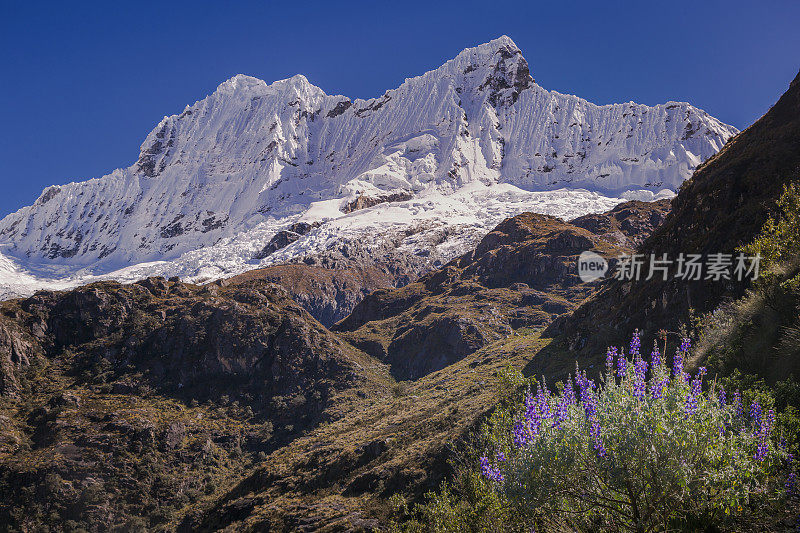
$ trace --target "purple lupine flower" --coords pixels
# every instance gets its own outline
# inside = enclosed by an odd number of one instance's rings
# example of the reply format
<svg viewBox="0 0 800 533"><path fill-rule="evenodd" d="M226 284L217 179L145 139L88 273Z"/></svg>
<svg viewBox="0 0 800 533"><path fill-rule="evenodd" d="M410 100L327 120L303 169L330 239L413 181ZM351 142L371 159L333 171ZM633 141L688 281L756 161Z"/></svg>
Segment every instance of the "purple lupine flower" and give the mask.
<svg viewBox="0 0 800 533"><path fill-rule="evenodd" d="M549 397L549 390L545 387L540 387L536 399L539 416L541 420L552 418L548 399Z"/></svg>
<svg viewBox="0 0 800 533"><path fill-rule="evenodd" d="M683 378L683 353L679 350L677 350L674 356L673 361L673 378L676 380Z"/></svg>
<svg viewBox="0 0 800 533"><path fill-rule="evenodd" d="M522 418L514 426L512 433L513 440L516 447L521 448L527 445L539 434L540 430L541 419L538 407L538 403L535 398L529 395L525 397L524 405L526 410Z"/></svg>
<svg viewBox="0 0 800 533"><path fill-rule="evenodd" d="M560 429L561 423L569 417L569 407L575 403L575 396L571 378L569 376L565 385L560 399L557 405L556 412L554 418L553 427Z"/></svg>
<svg viewBox="0 0 800 533"><path fill-rule="evenodd" d="M539 386L536 396L527 396L524 402L525 412L521 420L516 423L512 431L513 440L516 447L521 448L527 445L541 433L542 426L542 422L547 419L554 418L555 414L551 412L549 402L549 392L546 387Z"/></svg>
<svg viewBox="0 0 800 533"><path fill-rule="evenodd" d="M750 416L753 421L754 425L754 433L757 434L761 433L762 415L762 408L757 400L754 400L750 408Z"/></svg>
<svg viewBox="0 0 800 533"><path fill-rule="evenodd" d="M568 415L568 411L566 405L561 400L556 408L556 411L551 428L552 427L556 429L561 429L561 423L566 419Z"/></svg>
<svg viewBox="0 0 800 533"><path fill-rule="evenodd" d="M766 423L764 425L762 429L762 433L764 433L766 437L770 437L769 436L771 432L774 427L775 421L775 413L773 409L770 409L767 413Z"/></svg>
<svg viewBox="0 0 800 533"><path fill-rule="evenodd" d="M617 347L611 347L607 349L606 360L606 369L609 373L613 373L614 361L617 356Z"/></svg>
<svg viewBox="0 0 800 533"><path fill-rule="evenodd" d="M767 455L768 449L768 444L766 440L762 439L759 442L757 449L754 455L754 459L758 461L763 461Z"/></svg>
<svg viewBox="0 0 800 533"><path fill-rule="evenodd" d="M690 342L688 338L684 338L681 345L676 352L673 361L673 376L675 380L681 379L687 382L689 377L687 373L684 372L684 361L690 346Z"/></svg>
<svg viewBox="0 0 800 533"><path fill-rule="evenodd" d="M690 349L691 345L691 342L689 338L684 337L682 340L681 346L680 346L679 350L684 353L688 353Z"/></svg>
<svg viewBox="0 0 800 533"><path fill-rule="evenodd" d="M755 412L754 420L758 419L757 425L758 429L759 443L755 456L755 459L761 461L766 457L769 447L769 437L775 422L775 415L774 410L770 409L767 414L766 420L762 424L761 415L761 406L755 401L751 410L751 415Z"/></svg>
<svg viewBox="0 0 800 533"><path fill-rule="evenodd" d="M726 405L726 391L721 386L718 392L718 399L719 403L722 407Z"/></svg>
<svg viewBox="0 0 800 533"><path fill-rule="evenodd" d="M525 422L526 421L521 420L516 423L513 428L512 433L512 437L514 444L517 448L523 448L531 441L533 437L530 432L529 428Z"/></svg>
<svg viewBox="0 0 800 533"><path fill-rule="evenodd" d="M646 395L646 375L648 364L638 354L634 363L634 396L639 399L644 399Z"/></svg>
<svg viewBox="0 0 800 533"><path fill-rule="evenodd" d="M531 419L535 417L538 405L535 396L526 395L524 402L525 410L526 408L524 418Z"/></svg>
<svg viewBox="0 0 800 533"><path fill-rule="evenodd" d="M564 386L562 397L563 402L568 406L574 405L576 400L573 382L571 376L568 376L567 380Z"/></svg>
<svg viewBox="0 0 800 533"><path fill-rule="evenodd" d="M702 379L706 372L706 367L700 367L698 372L695 377L691 382L691 387L685 401L684 408L687 415L691 415L695 413L697 409L697 401L702 395Z"/></svg>
<svg viewBox="0 0 800 533"><path fill-rule="evenodd" d="M579 372L576 376L575 380L579 390L579 395L582 402L585 394L586 394L586 390L589 388L589 384L590 380L589 381L587 377L585 372Z"/></svg>
<svg viewBox="0 0 800 533"><path fill-rule="evenodd" d="M505 452L499 451L496 454L496 461L499 463L504 462L506 461L506 457L504 453Z"/></svg>
<svg viewBox="0 0 800 533"><path fill-rule="evenodd" d="M619 378L624 378L626 374L627 364L627 360L624 355L624 353L620 353L619 357L617 359L617 374Z"/></svg>
<svg viewBox="0 0 800 533"><path fill-rule="evenodd" d="M656 341L654 339L653 348L651 355L651 367L656 368L662 364L661 355Z"/></svg>
<svg viewBox="0 0 800 533"><path fill-rule="evenodd" d="M481 473L484 477L491 481L499 483L504 481L504 477L501 471L495 466L490 463L487 456L480 457Z"/></svg>
<svg viewBox="0 0 800 533"><path fill-rule="evenodd" d="M606 457L606 451L600 437L600 424L597 418L597 398L594 392L595 384L593 380L587 379L585 373L579 375L577 380L579 387L580 398L586 417L586 419L590 426L590 437L592 438L593 446L600 457Z"/></svg>
<svg viewBox="0 0 800 533"><path fill-rule="evenodd" d="M653 380L651 383L651 397L654 399L658 399L662 398L664 388L667 384L667 379L662 379L660 380Z"/></svg>
<svg viewBox="0 0 800 533"><path fill-rule="evenodd" d="M633 334L630 345L630 355L634 360L640 353L641 345L640 334L637 328Z"/></svg>
<svg viewBox="0 0 800 533"><path fill-rule="evenodd" d="M539 434L541 426L541 414L538 402L532 399L525 416L525 420L527 421L533 435L535 436Z"/></svg>
<svg viewBox="0 0 800 533"><path fill-rule="evenodd" d="M533 421L532 423L535 428L534 435L538 435L541 431L542 423L543 422L555 416L550 412L549 397L549 392L545 386L539 386L538 390L533 402L530 407L528 412Z"/></svg>
<svg viewBox="0 0 800 533"><path fill-rule="evenodd" d="M740 393L738 389L734 393L733 403L735 416L741 420L744 416L743 407Z"/></svg>
<svg viewBox="0 0 800 533"><path fill-rule="evenodd" d="M550 397L550 392L546 385L546 383L545 378L542 378L542 382L541 384L537 384L537 393L546 397Z"/></svg>
<svg viewBox="0 0 800 533"><path fill-rule="evenodd" d="M593 380L588 380L584 374L580 383L579 382L580 390L580 397L587 419L593 418L596 414L597 404L597 400L593 392L594 386L595 386Z"/></svg>
<svg viewBox="0 0 800 533"><path fill-rule="evenodd" d="M588 399L584 404L584 409L587 419L595 418L597 411L597 406L596 399L593 394L589 393Z"/></svg>
<svg viewBox="0 0 800 533"><path fill-rule="evenodd" d="M601 427L599 421L595 418L591 421L590 430L590 435L592 439L594 449L600 458L606 457L607 453L601 438Z"/></svg>
<svg viewBox="0 0 800 533"><path fill-rule="evenodd" d="M702 392L702 380L701 375L699 372L691 383L691 388L686 398L684 406L684 410L687 416L694 414L697 409L697 401Z"/></svg>

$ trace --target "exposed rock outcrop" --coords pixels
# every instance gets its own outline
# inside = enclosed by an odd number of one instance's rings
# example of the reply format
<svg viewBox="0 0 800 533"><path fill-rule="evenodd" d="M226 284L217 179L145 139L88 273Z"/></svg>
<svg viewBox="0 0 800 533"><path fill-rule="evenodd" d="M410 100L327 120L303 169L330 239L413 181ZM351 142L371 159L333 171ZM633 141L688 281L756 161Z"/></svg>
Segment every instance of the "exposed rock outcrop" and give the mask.
<svg viewBox="0 0 800 533"><path fill-rule="evenodd" d="M364 297L374 290L393 286L396 280L389 274L376 268L356 268L330 269L302 264L288 264L271 266L246 272L223 281L223 286L232 286L256 280L263 280L284 287L292 299L298 303L320 322L327 327L345 318Z"/></svg>
<svg viewBox="0 0 800 533"><path fill-rule="evenodd" d="M573 225L586 229L611 241L616 240L620 245L634 248L641 244L659 226L663 223L670 209L671 199L663 199L653 202L630 201L619 205L607 213L586 215L570 220Z"/></svg>
<svg viewBox="0 0 800 533"><path fill-rule="evenodd" d="M315 228L319 226L319 222L312 223L298 222L291 225L288 229L279 231L275 235L261 250L254 255L253 259L258 260L264 259L278 250L283 248L296 241L302 236L307 234Z"/></svg>
<svg viewBox="0 0 800 533"><path fill-rule="evenodd" d="M28 367L33 359L42 353L42 348L36 338L16 321L14 311L4 309L4 314L0 315L0 396L16 397L19 390L18 374Z"/></svg>
<svg viewBox="0 0 800 533"><path fill-rule="evenodd" d="M398 192L389 194L373 196L361 195L355 199L345 204L341 209L342 212L349 213L383 203L409 200L414 197L412 192Z"/></svg>
<svg viewBox="0 0 800 533"><path fill-rule="evenodd" d="M593 216L593 224L583 221L598 233L550 216L527 213L506 220L484 237L475 249L403 288L377 290L362 301L347 318L334 326L349 342L390 365L393 375L400 379L414 379L447 366L489 343L513 334L517 328L544 326L555 316L570 310L594 291L597 285L582 283L577 272L577 257L582 251L593 250L608 258L613 265L620 254L631 252L630 243L649 234L667 207L666 203L628 202L605 214Z"/></svg>
<svg viewBox="0 0 800 533"><path fill-rule="evenodd" d="M25 367L34 355L56 360L69 353L89 362L106 361L113 368L122 388L142 385L199 400L223 396L248 398L249 404L270 413L272 420L312 421L324 410L332 393L368 383L362 369L372 366L380 374L380 366L330 333L294 301L283 287L256 279L199 287L157 277L130 285L104 281L67 292L40 292L30 298L3 303L5 315L0 323L0 350L3 390L13 393ZM288 405L300 398L305 405L302 415ZM125 369L134 369L139 373L132 377Z"/></svg>

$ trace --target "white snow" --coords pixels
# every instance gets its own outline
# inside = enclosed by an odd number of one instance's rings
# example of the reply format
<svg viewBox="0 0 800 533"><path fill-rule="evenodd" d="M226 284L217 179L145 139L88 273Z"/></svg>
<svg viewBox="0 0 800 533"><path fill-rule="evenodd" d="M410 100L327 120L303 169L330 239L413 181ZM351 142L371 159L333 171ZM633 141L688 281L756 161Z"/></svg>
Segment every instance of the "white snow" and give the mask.
<svg viewBox="0 0 800 533"><path fill-rule="evenodd" d="M261 264L298 259L350 239L387 244L410 253L436 248L438 258L454 257L504 218L529 210L569 217L606 209L625 198L657 199L676 189L700 163L718 151L737 131L689 104L673 102L652 107L632 103L597 106L577 97L546 90L532 81L526 61L511 39L504 37L461 52L456 58L369 101L328 95L301 75L269 84L241 74L221 84L214 93L173 116L165 117L143 142L138 163L97 179L46 188L36 202L0 220L0 285L7 294L24 294L38 287L60 287L103 278L130 280L153 274L178 275L198 280L227 275L258 266L251 258L279 230L298 220L327 222L313 232L264 260ZM378 197L400 192L414 196L409 201L386 204L344 215L339 208L361 195Z"/></svg>
<svg viewBox="0 0 800 533"><path fill-rule="evenodd" d="M212 245L188 252L171 261L156 261L141 263L101 274L91 274L85 271L57 279L39 277L21 268L8 257L0 255L0 298L28 294L40 289L62 289L108 279L131 282L153 275L178 276L188 282L204 282L233 275L258 267L295 261L299 258L313 256L338 247L347 242L360 242L377 249L390 243L392 248L404 254L433 253L443 262L468 251L489 231L505 218L527 211L549 214L564 219L570 219L589 213L606 211L624 200L580 189L532 192L507 184L486 185L473 182L448 195L432 190L408 201L381 204L344 215L339 209L339 201L333 200L314 202L301 217L289 217L280 224L265 222L232 238L226 238ZM294 243L257 262L251 258L276 232L297 220L324 223Z"/></svg>

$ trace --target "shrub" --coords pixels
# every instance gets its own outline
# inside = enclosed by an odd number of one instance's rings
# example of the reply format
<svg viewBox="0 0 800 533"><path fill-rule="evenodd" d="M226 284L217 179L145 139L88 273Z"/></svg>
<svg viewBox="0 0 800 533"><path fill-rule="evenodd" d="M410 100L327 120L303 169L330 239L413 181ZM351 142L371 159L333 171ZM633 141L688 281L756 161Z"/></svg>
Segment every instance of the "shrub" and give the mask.
<svg viewBox="0 0 800 533"><path fill-rule="evenodd" d="M405 382L397 382L392 387L392 393L395 398L400 398L406 396L408 393L408 384Z"/></svg>
<svg viewBox="0 0 800 533"><path fill-rule="evenodd" d="M409 519L408 510L404 502L400 507L399 514L407 519L400 525L392 522L388 530L392 533L425 533L429 532L444 533L493 533L499 531L514 531L515 527L511 522L501 498L479 474L473 472L464 475L461 483L467 485L461 487L461 491L454 491L446 481L437 492L431 492L426 495L426 502L415 507L413 517ZM395 507L399 507L395 501Z"/></svg>
<svg viewBox="0 0 800 533"><path fill-rule="evenodd" d="M777 213L769 219L753 242L741 249L751 255L760 255L764 260L764 267L782 261L795 258L800 252L800 183L794 182L785 186L777 205Z"/></svg>
<svg viewBox="0 0 800 533"><path fill-rule="evenodd" d="M649 531L699 528L709 524L723 524L746 514L752 519L760 504L773 502L781 497L789 455L772 442L771 434L775 424L775 411L762 409L758 401L743 406L740 394L727 392L714 382L704 387L705 368L692 377L683 370L690 346L687 339L677 351L670 369L656 347L648 364L640 354L639 337L635 334L627 359L622 350L608 350L605 372L597 383L578 370L557 393L551 393L543 382L536 393L526 396L521 414L492 454L480 458L480 471L509 508L509 517L528 530L615 531Z"/></svg>

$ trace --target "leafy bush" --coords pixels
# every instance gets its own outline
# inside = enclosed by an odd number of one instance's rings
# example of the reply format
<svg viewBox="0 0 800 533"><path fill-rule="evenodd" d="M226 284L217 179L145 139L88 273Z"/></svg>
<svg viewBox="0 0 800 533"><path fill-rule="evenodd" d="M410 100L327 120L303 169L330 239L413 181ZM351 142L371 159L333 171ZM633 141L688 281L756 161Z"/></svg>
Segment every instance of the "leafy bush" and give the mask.
<svg viewBox="0 0 800 533"><path fill-rule="evenodd" d="M794 182L785 186L781 196L778 201L776 215L770 218L752 243L743 247L743 251L751 255L759 254L764 260L764 266L768 266L781 261L792 260L800 253L800 183Z"/></svg>
<svg viewBox="0 0 800 533"><path fill-rule="evenodd" d="M486 532L508 531L513 529L506 507L499 494L476 472L465 473L460 481L463 486L457 492L445 481L437 492L432 492L427 495L427 501L415 508L416 519L408 519L401 525L392 522L389 529L390 533L419 533L430 532L445 533Z"/></svg>
<svg viewBox="0 0 800 533"><path fill-rule="evenodd" d="M551 393L543 383L524 400L522 413L490 456L480 457L480 472L508 508L509 529L646 531L702 528L709 524L722 525L746 515L750 520L782 497L790 455L771 441L776 415L756 401L744 406L739 391L729 394L714 381L704 388L705 369L690 377L682 366L690 351L688 339L675 354L671 370L655 347L648 364L641 355L638 334L631 343L629 359L619 349L608 350L605 373L597 383L579 370L574 381L570 377L559 393Z"/></svg>

